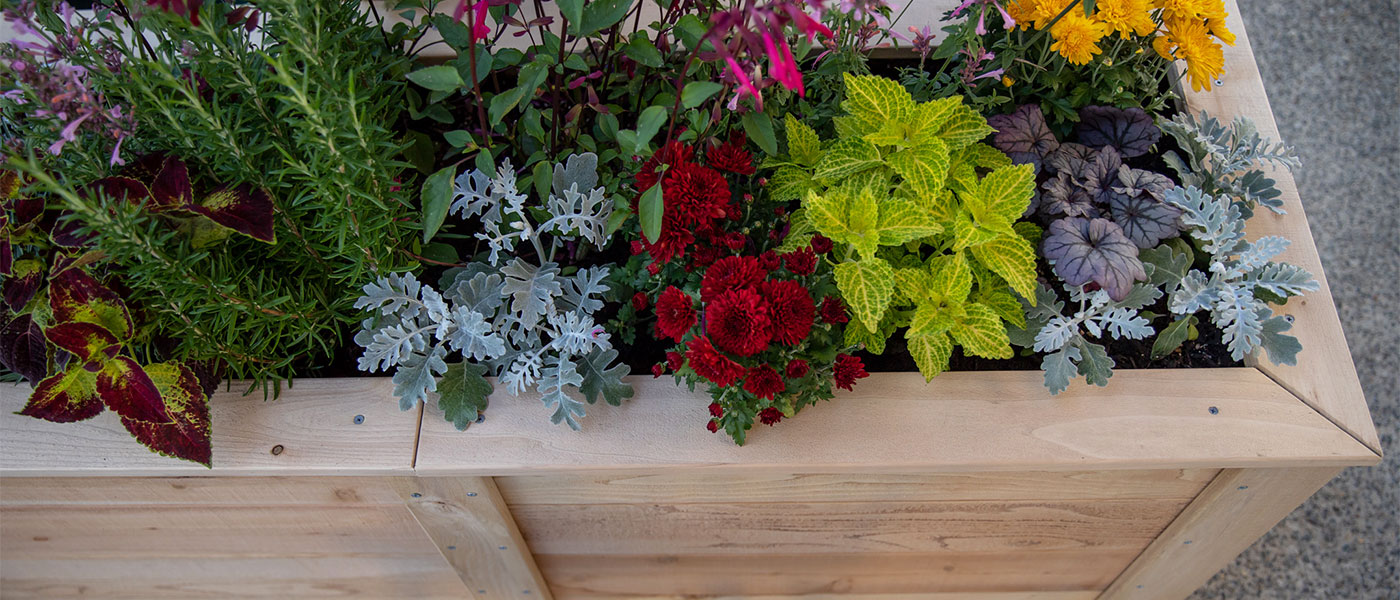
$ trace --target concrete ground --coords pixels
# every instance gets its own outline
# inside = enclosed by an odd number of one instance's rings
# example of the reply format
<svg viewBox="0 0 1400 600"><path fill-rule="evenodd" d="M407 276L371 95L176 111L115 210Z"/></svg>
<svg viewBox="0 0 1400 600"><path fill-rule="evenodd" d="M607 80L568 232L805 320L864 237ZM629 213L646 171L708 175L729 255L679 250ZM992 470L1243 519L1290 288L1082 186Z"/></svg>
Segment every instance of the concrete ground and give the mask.
<svg viewBox="0 0 1400 600"><path fill-rule="evenodd" d="M1297 147L1305 166L1294 174L1386 456L1380 467L1348 469L1193 595L1194 600L1236 599L1297 600L1394 600L1400 597L1400 333L1400 157L1400 3L1395 0L1310 1L1306 0L1238 0L1282 136Z"/></svg>

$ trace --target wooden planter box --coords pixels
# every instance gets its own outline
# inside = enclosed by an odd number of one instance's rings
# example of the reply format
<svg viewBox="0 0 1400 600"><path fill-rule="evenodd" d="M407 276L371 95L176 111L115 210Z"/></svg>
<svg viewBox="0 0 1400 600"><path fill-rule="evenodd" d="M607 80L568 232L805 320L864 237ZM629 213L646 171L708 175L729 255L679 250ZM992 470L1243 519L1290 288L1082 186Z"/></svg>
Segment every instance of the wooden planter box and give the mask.
<svg viewBox="0 0 1400 600"><path fill-rule="evenodd" d="M706 401L663 380L636 377L637 396L621 408L595 407L580 434L550 424L532 399L496 399L485 421L460 434L434 414L400 413L385 379L299 381L276 402L222 392L213 399L215 469L209 470L150 454L130 439L110 413L81 424L56 425L15 415L29 390L9 385L0 390L0 596L17 599L78 596L137 599L223 597L316 598L751 598L1059 600L1183 598L1346 466L1379 463L1380 449L1292 179L1279 173L1289 215L1258 214L1250 235L1281 234L1295 242L1287 257L1317 274L1323 288L1285 306L1304 348L1297 367L1118 371L1107 389L1077 385L1056 398L1043 391L1040 372L948 372L926 386L918 374L876 374L849 392L774 429L760 427L742 449L704 429ZM1234 15L1239 45L1227 51L1227 83L1208 95L1187 94L1189 110L1253 117L1267 135L1278 134L1241 24Z"/></svg>

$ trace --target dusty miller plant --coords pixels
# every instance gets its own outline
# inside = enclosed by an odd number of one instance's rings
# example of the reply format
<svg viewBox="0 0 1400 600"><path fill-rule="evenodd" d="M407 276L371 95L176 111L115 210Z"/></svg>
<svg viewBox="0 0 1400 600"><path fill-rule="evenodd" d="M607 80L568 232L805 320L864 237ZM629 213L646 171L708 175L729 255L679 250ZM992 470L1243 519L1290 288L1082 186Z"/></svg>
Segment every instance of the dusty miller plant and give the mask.
<svg viewBox="0 0 1400 600"><path fill-rule="evenodd" d="M1301 164L1292 147L1262 136L1254 122L1246 117L1238 117L1227 127L1203 111L1198 119L1185 112L1159 123L1159 128L1175 139L1183 150L1185 158L1169 150L1163 158L1181 176L1181 185L1195 187L1212 196L1228 195L1235 200L1244 219L1250 218L1255 205L1263 205L1278 214L1284 214L1281 193L1261 167L1266 163L1292 170L1298 168Z"/></svg>
<svg viewBox="0 0 1400 600"><path fill-rule="evenodd" d="M542 206L526 207L527 197L517 190L515 172L507 160L491 176L476 169L456 177L450 213L478 219L482 227L476 236L488 249L468 266L449 270L441 280L442 293L406 274L386 276L365 286L356 307L374 312L354 339L366 349L358 365L364 371L394 371L393 380L401 409L408 410L436 391L446 419L462 430L482 412L493 387L484 377L495 376L513 396L534 388L554 411L550 420L578 429L586 404L602 399L615 406L634 392L621 379L629 373L626 365L613 365L619 355L594 315L603 305L608 266L581 268L568 275L553 258L565 243L585 240L599 247L607 241L606 226L614 206L598 183L595 154L571 155L565 164L555 165L550 195ZM528 242L536 259L515 250L521 241ZM461 355L459 362L447 363L450 353Z"/></svg>

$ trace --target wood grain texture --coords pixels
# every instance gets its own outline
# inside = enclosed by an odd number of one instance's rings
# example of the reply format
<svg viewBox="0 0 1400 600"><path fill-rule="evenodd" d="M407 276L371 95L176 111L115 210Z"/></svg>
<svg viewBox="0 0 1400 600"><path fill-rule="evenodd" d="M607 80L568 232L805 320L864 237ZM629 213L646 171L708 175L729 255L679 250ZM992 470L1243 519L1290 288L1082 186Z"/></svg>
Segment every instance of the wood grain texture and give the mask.
<svg viewBox="0 0 1400 600"><path fill-rule="evenodd" d="M207 469L195 464L156 455L133 440L110 410L85 422L58 424L13 414L24 406L31 390L26 386L0 383L0 474L11 476L65 476L292 475L364 475L403 474L412 470L419 411L399 412L389 378L299 379L293 387L283 389L280 400L265 399L260 392L244 396L236 384L231 392L223 388L210 399L214 469ZM357 415L365 417L360 425L354 422Z"/></svg>
<svg viewBox="0 0 1400 600"><path fill-rule="evenodd" d="M781 595L708 596L707 600L1094 600L1100 593L1096 591L1070 591L1068 592L980 592L869 594L806 594L799 596ZM695 596L667 595L655 596L629 596L629 600L695 600ZM574 600L589 600L614 597L577 594L570 594L567 598Z"/></svg>
<svg viewBox="0 0 1400 600"><path fill-rule="evenodd" d="M1295 366L1276 365L1261 357L1252 358L1253 364L1380 455L1381 448L1345 338L1344 334L1293 176L1285 169L1267 169L1281 192L1287 215L1278 215L1262 208L1248 221L1247 231L1251 239L1267 235L1279 235L1293 243L1279 258L1309 270L1321 284L1321 289L1292 299L1277 312L1295 317L1291 333L1303 344ZM1227 123L1238 115L1253 119L1262 134L1277 140L1280 136L1236 1L1229 0L1227 24L1237 35L1236 45L1225 47L1224 84L1209 92L1193 92L1188 85L1182 93L1187 107L1194 115L1203 110Z"/></svg>
<svg viewBox="0 0 1400 600"><path fill-rule="evenodd" d="M750 555L755 561L772 554L897 553L955 554L1088 549L1142 550L1189 502L1185 500L1106 500L1067 502L839 502L835 503L520 505L511 509L530 547L537 553L587 555L653 555L666 554L727 556Z"/></svg>
<svg viewBox="0 0 1400 600"><path fill-rule="evenodd" d="M637 474L624 472L496 477L497 484L508 505L549 504L635 504L799 502L807 503L877 501L1005 501L1028 500L1045 501L1150 498L1179 499L1194 497L1219 471L1214 469L1162 470L1139 471L1094 471L897 474L721 474L692 470L651 474Z"/></svg>
<svg viewBox="0 0 1400 600"><path fill-rule="evenodd" d="M1176 600L1185 598L1336 475L1341 469L1332 467L1283 469L1231 469L1223 471L1101 596L1102 600Z"/></svg>
<svg viewBox="0 0 1400 600"><path fill-rule="evenodd" d="M386 478L368 477L212 477L171 477L149 478L122 477L4 478L0 483L0 507L35 506L70 506L165 505L188 506L340 506L373 505L397 506L404 503Z"/></svg>
<svg viewBox="0 0 1400 600"><path fill-rule="evenodd" d="M516 475L590 470L660 472L677 467L704 467L698 471L801 473L904 473L1242 467L1246 466L1373 464L1377 455L1253 368L1175 370L1119 370L1106 389L1078 384L1055 398L1043 389L1038 372L946 372L929 385L916 373L877 373L831 401L805 409L792 423L772 428L758 426L743 447L705 430L707 399L659 378L632 377L637 396L620 407L593 406L581 432L570 432L549 423L534 396L496 398L483 423L474 425L465 435L438 419L423 420L416 471L426 475Z"/></svg>
<svg viewBox="0 0 1400 600"><path fill-rule="evenodd" d="M401 497L441 553L455 569L473 598L535 598L551 600L552 596L541 575L530 550L492 480L484 477L436 477L432 478L405 478L395 481Z"/></svg>
<svg viewBox="0 0 1400 600"><path fill-rule="evenodd" d="M1026 592L1078 592L1102 590L1139 552L1114 548L1032 552L947 554L893 553L808 554L752 556L691 556L668 554L649 556L605 556L537 554L536 559L557 599L563 600L581 597L628 598L662 596L743 596L828 594L880 594Z"/></svg>

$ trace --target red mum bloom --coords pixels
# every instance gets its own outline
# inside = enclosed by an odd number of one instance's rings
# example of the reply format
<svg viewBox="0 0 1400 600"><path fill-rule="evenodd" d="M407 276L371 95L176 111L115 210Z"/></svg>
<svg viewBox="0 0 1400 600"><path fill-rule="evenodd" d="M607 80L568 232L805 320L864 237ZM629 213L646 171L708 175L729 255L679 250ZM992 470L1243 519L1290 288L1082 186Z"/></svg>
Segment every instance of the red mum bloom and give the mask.
<svg viewBox="0 0 1400 600"><path fill-rule="evenodd" d="M817 260L816 255L810 247L805 247L798 250L782 254L782 258L788 271L796 275L807 275L813 273L815 269Z"/></svg>
<svg viewBox="0 0 1400 600"><path fill-rule="evenodd" d="M727 387L733 384L744 372L744 368L737 363L718 352L707 338L702 336L691 340L687 347L686 357L691 367L699 375L722 387Z"/></svg>
<svg viewBox="0 0 1400 600"><path fill-rule="evenodd" d="M725 236L724 243L729 249L735 251L739 251L743 249L746 244L747 239L742 232L730 232Z"/></svg>
<svg viewBox="0 0 1400 600"><path fill-rule="evenodd" d="M719 427L718 422L714 420L712 420L707 423L707 429L712 433L717 432Z"/></svg>
<svg viewBox="0 0 1400 600"><path fill-rule="evenodd" d="M758 260L760 266L767 271L777 270L781 263L779 258L775 251L769 250L759 255Z"/></svg>
<svg viewBox="0 0 1400 600"><path fill-rule="evenodd" d="M800 359L792 359L785 368L786 376L790 379L799 379L805 376L811 371L807 361Z"/></svg>
<svg viewBox="0 0 1400 600"><path fill-rule="evenodd" d="M668 337L679 343L684 336L697 323L697 317L692 298L674 286L669 286L658 299L656 305L658 337Z"/></svg>
<svg viewBox="0 0 1400 600"><path fill-rule="evenodd" d="M815 306L808 290L796 281L785 280L781 281L764 281L759 288L768 302L773 340L786 345L795 345L806 339L812 327L815 313Z"/></svg>
<svg viewBox="0 0 1400 600"><path fill-rule="evenodd" d="M647 308L649 302L645 293L641 292L635 292L631 299L631 305L635 311L641 311Z"/></svg>
<svg viewBox="0 0 1400 600"><path fill-rule="evenodd" d="M730 193L727 182L717 171L691 163L684 163L672 167L662 181L664 209L662 229L656 243L647 243L647 249L656 261L664 263L675 257L684 255L687 247L694 243L697 234L709 234L714 230L716 219L724 217L730 204Z"/></svg>
<svg viewBox="0 0 1400 600"><path fill-rule="evenodd" d="M660 148L648 160L644 162L637 176L637 188L639 192L645 191L654 185L663 176L658 171L658 167L665 164L668 168L691 162L694 152L692 148L677 141L673 141Z"/></svg>
<svg viewBox="0 0 1400 600"><path fill-rule="evenodd" d="M755 286L769 274L761 268L756 258L745 256L728 256L715 261L706 272L701 284L700 293L702 301L707 303L712 302L720 293Z"/></svg>
<svg viewBox="0 0 1400 600"><path fill-rule="evenodd" d="M845 323L849 321L848 314L843 302L838 298L834 296L829 296L824 298L820 307L820 313L821 317L824 322L834 324Z"/></svg>
<svg viewBox="0 0 1400 600"><path fill-rule="evenodd" d="M751 356L768 348L772 336L768 302L752 288L727 291L715 297L714 301L706 304L705 332L720 349L742 356Z"/></svg>
<svg viewBox="0 0 1400 600"><path fill-rule="evenodd" d="M748 371L743 387L744 390L762 399L773 399L775 395L785 390L785 386L779 374L771 367L767 365L762 365Z"/></svg>
<svg viewBox="0 0 1400 600"><path fill-rule="evenodd" d="M719 418L723 416L723 411L722 406L717 402L709 404L708 409L711 416L715 418Z"/></svg>
<svg viewBox="0 0 1400 600"><path fill-rule="evenodd" d="M666 362L669 369L673 372L679 371L682 367L684 362L684 357L679 352L671 351L666 352Z"/></svg>
<svg viewBox="0 0 1400 600"><path fill-rule="evenodd" d="M654 378L659 378L664 374L665 370L665 365L661 363L656 363L658 364L654 364L651 370Z"/></svg>
<svg viewBox="0 0 1400 600"><path fill-rule="evenodd" d="M833 367L834 377L837 387L850 391L857 379L869 377L861 360L857 357L842 353L838 354Z"/></svg>
<svg viewBox="0 0 1400 600"><path fill-rule="evenodd" d="M742 175L751 175L755 173L752 155L743 148L745 141L741 135L709 151L706 158L707 164L713 168Z"/></svg>
<svg viewBox="0 0 1400 600"><path fill-rule="evenodd" d="M771 426L781 421L783 417L783 415L781 411L774 407L769 407L760 411L758 414L759 419L761 423Z"/></svg>
<svg viewBox="0 0 1400 600"><path fill-rule="evenodd" d="M823 255L831 251L833 247L833 243L831 239L825 237L820 234L815 234L812 239L811 246L816 254Z"/></svg>

